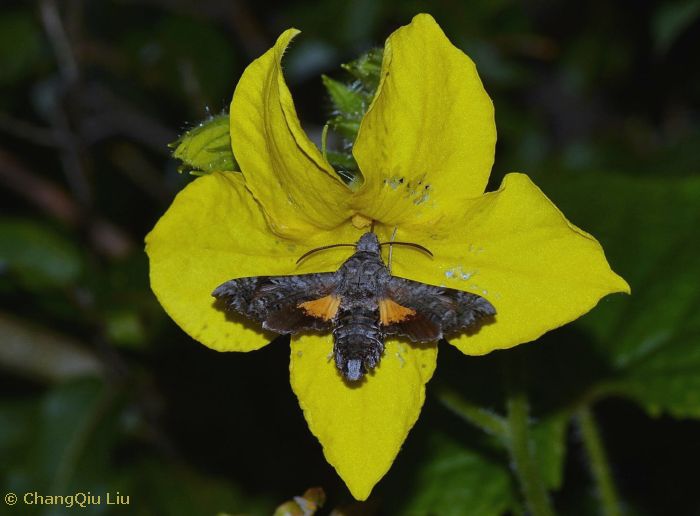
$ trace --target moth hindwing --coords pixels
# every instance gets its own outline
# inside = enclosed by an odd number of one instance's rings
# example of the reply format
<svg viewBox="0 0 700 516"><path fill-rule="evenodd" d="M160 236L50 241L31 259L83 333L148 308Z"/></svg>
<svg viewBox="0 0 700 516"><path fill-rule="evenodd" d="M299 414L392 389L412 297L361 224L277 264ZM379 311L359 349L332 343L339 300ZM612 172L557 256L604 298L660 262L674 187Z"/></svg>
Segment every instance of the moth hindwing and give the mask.
<svg viewBox="0 0 700 516"><path fill-rule="evenodd" d="M282 334L293 334L305 331L331 332L333 336L333 354L337 368L346 380L353 382L360 380L378 364L384 351L384 342L387 335L404 336L415 342L429 342L472 327L481 319L495 315L496 311L489 301L478 295L448 288L434 286L398 277L392 276L381 257L379 240L372 232L363 235L357 243L355 253L344 262L336 272L307 274L290 276L262 276L241 278L228 281L216 288L212 295L224 302L227 309L235 311L261 324L263 328Z"/></svg>

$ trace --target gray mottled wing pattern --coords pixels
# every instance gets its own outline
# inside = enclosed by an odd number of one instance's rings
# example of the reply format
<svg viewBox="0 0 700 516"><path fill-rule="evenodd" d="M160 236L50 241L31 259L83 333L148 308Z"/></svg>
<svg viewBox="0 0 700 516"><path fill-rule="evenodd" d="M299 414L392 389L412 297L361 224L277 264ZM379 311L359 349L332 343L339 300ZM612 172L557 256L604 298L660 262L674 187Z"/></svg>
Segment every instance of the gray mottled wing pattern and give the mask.
<svg viewBox="0 0 700 516"><path fill-rule="evenodd" d="M445 335L469 328L483 318L495 315L496 311L489 301L478 295L444 287L438 287L398 277L393 277L388 281L386 296L402 306L415 310L416 314L403 321L391 324L383 329L386 334L394 334L406 336L413 340L422 342L440 339Z"/></svg>
<svg viewBox="0 0 700 516"><path fill-rule="evenodd" d="M302 303L317 299L333 293L337 282L337 273L317 273L292 276L268 276L248 277L227 281L215 289L212 295L225 303L227 309L232 310L261 323L263 328L283 334L295 333L306 330L329 330L332 322L311 316L298 306Z"/></svg>

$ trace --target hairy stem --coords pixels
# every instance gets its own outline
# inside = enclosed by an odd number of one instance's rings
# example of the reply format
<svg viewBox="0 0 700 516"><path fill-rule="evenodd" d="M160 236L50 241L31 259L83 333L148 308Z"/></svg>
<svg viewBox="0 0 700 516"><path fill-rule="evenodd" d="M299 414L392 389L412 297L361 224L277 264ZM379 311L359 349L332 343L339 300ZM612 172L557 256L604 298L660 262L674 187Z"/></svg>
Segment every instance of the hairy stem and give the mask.
<svg viewBox="0 0 700 516"><path fill-rule="evenodd" d="M446 388L438 388L436 396L441 403L449 410L469 423L479 428L487 434L494 435L503 438L507 437L508 433L507 423L504 418L493 412L467 401L453 391Z"/></svg>
<svg viewBox="0 0 700 516"><path fill-rule="evenodd" d="M613 480L607 455L601 437L597 422L589 406L585 406L577 412L576 420L589 460L589 465L591 472L601 504L602 514L606 516L621 516L622 512L620 506L618 493Z"/></svg>
<svg viewBox="0 0 700 516"><path fill-rule="evenodd" d="M529 408L527 398L523 392L519 391L510 395L507 402L508 440L508 446L514 471L519 482L524 499L530 513L534 516L554 516L554 511L544 484L538 470L530 436L528 416Z"/></svg>

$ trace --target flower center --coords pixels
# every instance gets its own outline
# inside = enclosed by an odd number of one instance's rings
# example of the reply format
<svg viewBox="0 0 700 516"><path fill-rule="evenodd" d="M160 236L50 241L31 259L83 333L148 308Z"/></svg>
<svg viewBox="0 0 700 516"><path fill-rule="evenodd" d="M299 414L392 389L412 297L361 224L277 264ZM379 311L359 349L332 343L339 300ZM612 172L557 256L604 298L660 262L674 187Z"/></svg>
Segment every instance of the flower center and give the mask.
<svg viewBox="0 0 700 516"><path fill-rule="evenodd" d="M354 227L358 229L362 229L371 226L373 220L361 214L354 214L352 217L351 222Z"/></svg>

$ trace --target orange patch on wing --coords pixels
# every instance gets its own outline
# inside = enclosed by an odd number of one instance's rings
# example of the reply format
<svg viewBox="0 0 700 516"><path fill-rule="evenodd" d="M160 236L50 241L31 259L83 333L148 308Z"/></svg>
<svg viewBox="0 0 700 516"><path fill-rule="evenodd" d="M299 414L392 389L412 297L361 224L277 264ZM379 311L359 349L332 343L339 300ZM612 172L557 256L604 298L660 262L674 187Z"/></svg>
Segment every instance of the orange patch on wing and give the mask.
<svg viewBox="0 0 700 516"><path fill-rule="evenodd" d="M329 320L336 316L340 303L340 296L328 295L321 298L305 302L299 304L298 307L304 310L308 315L325 320Z"/></svg>
<svg viewBox="0 0 700 516"><path fill-rule="evenodd" d="M387 325L404 321L416 314L416 311L410 308L405 307L388 298L384 298L379 301L380 321L382 325Z"/></svg>

